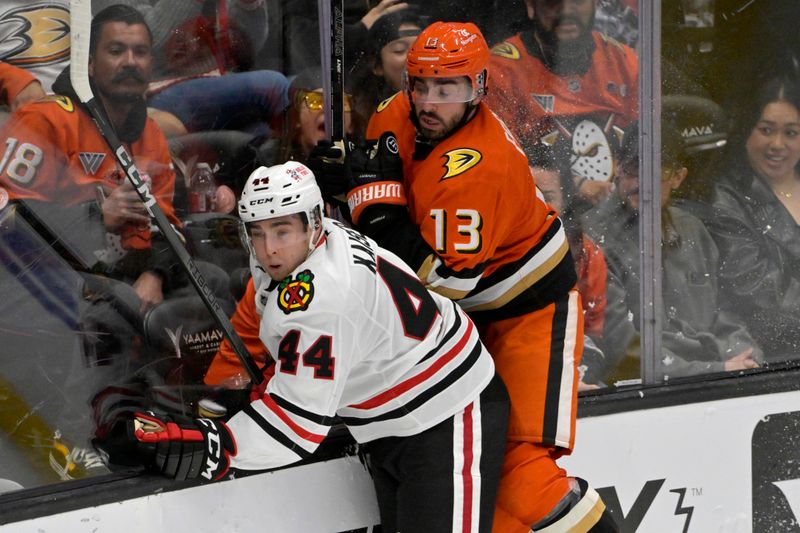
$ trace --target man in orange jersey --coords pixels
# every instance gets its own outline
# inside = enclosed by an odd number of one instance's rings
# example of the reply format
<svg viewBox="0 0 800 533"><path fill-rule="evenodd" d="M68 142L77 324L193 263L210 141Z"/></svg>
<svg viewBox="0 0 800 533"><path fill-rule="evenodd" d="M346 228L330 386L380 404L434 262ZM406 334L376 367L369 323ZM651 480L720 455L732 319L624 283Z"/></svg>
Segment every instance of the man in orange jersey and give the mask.
<svg viewBox="0 0 800 533"><path fill-rule="evenodd" d="M582 479L570 477L556 463L557 458L571 451L574 441L578 378L577 370L583 346L583 323L580 299L575 288L576 276L562 222L537 190L525 156L510 134L483 101L486 89L489 49L478 29L471 24L437 22L422 32L408 53L405 90L382 103L370 121L367 136L379 139L377 146L349 150L343 180L336 177L335 148L318 147L320 166L329 166L325 183L328 196L345 192L354 223L365 233L404 259L430 289L456 300L475 321L509 391L512 401L506 454L495 513L494 531L501 533L540 531L617 531L613 519L597 493Z"/></svg>
<svg viewBox="0 0 800 533"><path fill-rule="evenodd" d="M87 206L87 216L101 218L105 227L107 247L97 256L106 274L132 282L143 310L158 303L169 286L174 256L166 251L166 242L159 242L154 250L149 217L138 194L123 173L87 110L82 106L69 82L69 72L65 69L53 85L58 95L24 106L13 114L0 131L0 139L5 139L5 153L0 159L0 183L11 199L30 200L59 204L55 209ZM172 224L179 224L172 205L175 175L165 138L154 122L147 117L144 95L150 75L152 62L150 31L137 10L123 6L113 6L97 15L93 21L90 43L89 75L95 92L120 139L125 142L138 168L148 178L151 192Z"/></svg>
<svg viewBox="0 0 800 533"><path fill-rule="evenodd" d="M559 141L568 143L572 149L570 165L581 197L595 204L611 192L614 167L614 152L624 127L637 119L638 68L636 55L632 49L593 29L597 0L526 0L527 12L531 23L529 28L493 47L490 62L493 84L486 101L524 145L540 143L552 145Z"/></svg>

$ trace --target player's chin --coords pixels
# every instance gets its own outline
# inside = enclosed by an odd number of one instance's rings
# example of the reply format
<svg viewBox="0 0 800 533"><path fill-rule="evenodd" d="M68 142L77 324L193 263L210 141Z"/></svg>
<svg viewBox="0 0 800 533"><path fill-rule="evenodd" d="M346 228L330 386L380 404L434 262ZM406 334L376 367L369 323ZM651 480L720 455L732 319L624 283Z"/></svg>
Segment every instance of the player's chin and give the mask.
<svg viewBox="0 0 800 533"><path fill-rule="evenodd" d="M289 270L282 266L267 266L265 269L270 278L275 281L280 281L286 278L290 272Z"/></svg>
<svg viewBox="0 0 800 533"><path fill-rule="evenodd" d="M421 126L421 130L422 136L429 140L438 140L444 137L447 131L442 127L436 128L428 128L424 126Z"/></svg>

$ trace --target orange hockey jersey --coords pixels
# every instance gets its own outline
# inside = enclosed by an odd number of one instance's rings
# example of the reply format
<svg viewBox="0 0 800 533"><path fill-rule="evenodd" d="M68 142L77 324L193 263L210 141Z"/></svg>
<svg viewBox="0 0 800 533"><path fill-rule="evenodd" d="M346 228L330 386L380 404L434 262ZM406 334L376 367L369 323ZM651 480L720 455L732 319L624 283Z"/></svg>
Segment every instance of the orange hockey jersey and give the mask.
<svg viewBox="0 0 800 533"><path fill-rule="evenodd" d="M575 175L603 181L613 177L614 136L620 137L624 128L638 118L638 59L632 49L597 32L593 32L594 50L588 70L583 74L558 75L549 70L541 60L527 51L522 33L493 46L489 67L487 103L524 144L541 142L551 146L562 139L572 146L572 168Z"/></svg>
<svg viewBox="0 0 800 533"><path fill-rule="evenodd" d="M40 101L27 104L14 113L0 129L0 139L4 140L4 152L0 159L0 185L7 190L11 199L30 199L54 202L69 206L98 199L98 186L116 187L127 179L90 116L71 99L64 96L52 96ZM176 226L181 226L173 210L175 174L165 138L154 121L148 118L139 140L125 147L133 156L137 169L150 178L150 190L168 219ZM128 223L121 230L123 249L148 249L150 245L150 225L135 226Z"/></svg>
<svg viewBox="0 0 800 533"><path fill-rule="evenodd" d="M6 104L10 105L16 98L20 91L28 85L36 80L35 76L24 70L7 63L0 61L0 104Z"/></svg>
<svg viewBox="0 0 800 533"><path fill-rule="evenodd" d="M231 319L231 323L247 349L259 366L270 360L268 352L259 336L261 317L255 306L256 292L253 278L251 278L247 285L245 294L239 302L235 312ZM222 342L204 378L206 384L213 385L224 385L231 388L248 383L250 379L226 337ZM274 366L270 366L264 377L268 377L274 373ZM238 379L240 383L231 382Z"/></svg>
<svg viewBox="0 0 800 533"><path fill-rule="evenodd" d="M409 118L410 104L406 94L399 93L380 104L370 122L367 133L368 138L378 138L382 132L392 131L396 134L404 164L404 177L410 215L428 246L435 252L420 264L409 263L430 289L456 300L475 318L495 319L520 315L547 305L570 290L577 280L562 223L537 190L526 159L509 132L485 104L481 103L476 114L469 122L439 143L427 155L416 151L416 129Z"/></svg>

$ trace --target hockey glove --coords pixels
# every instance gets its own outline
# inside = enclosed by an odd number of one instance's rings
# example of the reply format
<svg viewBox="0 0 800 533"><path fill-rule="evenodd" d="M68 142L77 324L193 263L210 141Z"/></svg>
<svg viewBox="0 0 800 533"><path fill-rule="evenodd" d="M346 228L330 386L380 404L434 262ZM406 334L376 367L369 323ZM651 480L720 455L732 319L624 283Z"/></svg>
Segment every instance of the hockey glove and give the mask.
<svg viewBox="0 0 800 533"><path fill-rule="evenodd" d="M226 425L220 421L213 421L205 418L195 419L173 416L157 416L152 413L137 413L131 424L133 436L138 442L146 464L157 472L169 477L180 480L199 478L205 481L214 481L220 479L227 473L229 466L229 457L236 454L235 440Z"/></svg>
<svg viewBox="0 0 800 533"><path fill-rule="evenodd" d="M313 172L325 200L330 202L338 197L342 201L349 189L347 174L345 167L345 142L349 145L350 141L337 141L334 143L324 140L318 142L309 155L306 162L308 167Z"/></svg>
<svg viewBox="0 0 800 533"><path fill-rule="evenodd" d="M386 218L383 206L397 206L402 207L407 204L403 182L403 164L398 152L398 142L393 132L384 132L378 141L368 141L351 149L346 156L346 167L349 187L347 199L353 222L363 229L369 235L369 227ZM370 209L372 213L368 216L362 216L371 206L381 206L380 210Z"/></svg>

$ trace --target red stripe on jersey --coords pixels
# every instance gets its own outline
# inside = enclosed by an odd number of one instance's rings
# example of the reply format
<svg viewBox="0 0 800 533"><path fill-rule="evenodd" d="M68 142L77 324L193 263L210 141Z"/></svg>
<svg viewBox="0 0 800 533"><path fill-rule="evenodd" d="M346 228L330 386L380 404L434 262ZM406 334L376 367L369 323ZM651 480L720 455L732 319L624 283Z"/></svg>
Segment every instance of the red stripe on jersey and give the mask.
<svg viewBox="0 0 800 533"><path fill-rule="evenodd" d="M262 402L291 429L300 437L316 444L320 444L324 440L325 436L312 433L306 430L291 420L286 414L274 401L269 394L265 394L262 398Z"/></svg>
<svg viewBox="0 0 800 533"><path fill-rule="evenodd" d="M472 321L468 321L468 329L456 345L451 348L447 353L440 358L426 370L417 375L378 395L362 403L348 406L349 407L359 409L370 409L382 405L406 392L435 374L446 364L455 358L463 349L471 335L474 326Z"/></svg>
<svg viewBox="0 0 800 533"><path fill-rule="evenodd" d="M471 472L474 457L473 452L473 422L472 413L474 405L472 402L465 409L463 413L463 421L464 433L463 437L464 449L464 462L462 470L463 486L463 510L462 533L470 533L472 529L473 480Z"/></svg>

